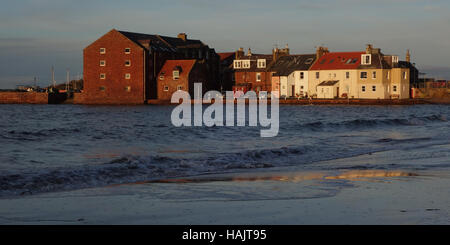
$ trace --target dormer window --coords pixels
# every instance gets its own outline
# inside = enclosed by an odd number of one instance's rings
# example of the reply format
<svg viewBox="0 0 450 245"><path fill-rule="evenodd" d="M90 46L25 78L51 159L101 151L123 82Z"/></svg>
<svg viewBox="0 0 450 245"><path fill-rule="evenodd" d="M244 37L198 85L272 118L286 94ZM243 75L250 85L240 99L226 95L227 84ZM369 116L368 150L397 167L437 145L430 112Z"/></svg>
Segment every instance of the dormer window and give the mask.
<svg viewBox="0 0 450 245"><path fill-rule="evenodd" d="M250 60L243 60L242 65L243 68L250 68Z"/></svg>
<svg viewBox="0 0 450 245"><path fill-rule="evenodd" d="M178 80L179 78L180 73L179 70L174 70L173 73L173 78L174 80Z"/></svg>
<svg viewBox="0 0 450 245"><path fill-rule="evenodd" d="M240 60L235 60L234 63L234 69L238 69L242 68L242 61Z"/></svg>
<svg viewBox="0 0 450 245"><path fill-rule="evenodd" d="M266 68L266 59L258 59L257 62L257 68Z"/></svg>
<svg viewBox="0 0 450 245"><path fill-rule="evenodd" d="M362 65L370 65L371 63L371 54L363 54L361 58L361 61Z"/></svg>
<svg viewBox="0 0 450 245"><path fill-rule="evenodd" d="M399 60L398 56L392 56L392 62L393 64L398 63L398 58Z"/></svg>

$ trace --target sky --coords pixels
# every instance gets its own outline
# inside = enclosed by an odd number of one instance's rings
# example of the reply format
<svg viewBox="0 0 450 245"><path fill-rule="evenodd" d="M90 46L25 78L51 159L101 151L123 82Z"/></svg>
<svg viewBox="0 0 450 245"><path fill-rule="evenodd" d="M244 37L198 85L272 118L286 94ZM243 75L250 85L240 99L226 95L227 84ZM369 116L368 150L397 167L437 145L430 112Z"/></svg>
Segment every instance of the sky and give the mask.
<svg viewBox="0 0 450 245"><path fill-rule="evenodd" d="M45 86L50 85L51 75L51 67L55 66L56 80L61 83L66 81L66 69L70 70L72 80L82 75L82 49L113 28L120 30L170 36L175 36L181 32L187 33L189 38L200 39L218 52L232 52L242 46L245 50L251 48L253 53L269 53L276 45L281 48L288 44L292 54L315 53L315 46L324 45L332 51L362 51L369 42L386 54L397 54L403 60L407 49L411 50L412 60L420 70L438 78L450 79L450 0L317 0L313 1L291 0L282 1L266 0L138 0L121 1L117 0L24 0L11 1L1 0L0 19L0 88L13 88L19 84L32 84L35 76L38 80L38 85Z"/></svg>

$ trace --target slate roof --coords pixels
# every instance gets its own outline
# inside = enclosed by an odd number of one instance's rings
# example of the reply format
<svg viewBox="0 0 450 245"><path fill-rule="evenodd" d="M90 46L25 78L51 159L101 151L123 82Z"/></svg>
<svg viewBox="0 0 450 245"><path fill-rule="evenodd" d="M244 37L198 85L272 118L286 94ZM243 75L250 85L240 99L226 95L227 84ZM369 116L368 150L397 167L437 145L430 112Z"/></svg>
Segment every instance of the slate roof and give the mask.
<svg viewBox="0 0 450 245"><path fill-rule="evenodd" d="M325 81L321 82L318 86L333 86L339 82L339 80L331 80L329 81Z"/></svg>
<svg viewBox="0 0 450 245"><path fill-rule="evenodd" d="M372 54L371 60L371 64L370 65L366 65L360 64L358 68L359 69L390 69L391 67L385 59L384 59L382 54Z"/></svg>
<svg viewBox="0 0 450 245"><path fill-rule="evenodd" d="M269 69L270 71L275 72L276 77L277 76L287 76L291 74L293 72L297 70L309 70L316 58L316 54L307 54L303 55L289 55L280 57L277 61L273 63Z"/></svg>
<svg viewBox="0 0 450 245"><path fill-rule="evenodd" d="M144 47L150 43L151 48L157 51L176 52L177 49L186 48L196 48L206 46L199 40L195 40L187 39L186 41L182 40L184 39L150 34L134 33L135 32L117 31L122 34L134 42L142 47Z"/></svg>

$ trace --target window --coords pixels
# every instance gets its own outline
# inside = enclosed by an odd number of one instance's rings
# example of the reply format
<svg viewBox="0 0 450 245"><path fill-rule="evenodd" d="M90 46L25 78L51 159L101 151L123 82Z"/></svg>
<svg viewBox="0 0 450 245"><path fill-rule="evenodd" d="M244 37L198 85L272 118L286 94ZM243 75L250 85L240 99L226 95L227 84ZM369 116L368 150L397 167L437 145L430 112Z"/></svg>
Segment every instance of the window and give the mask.
<svg viewBox="0 0 450 245"><path fill-rule="evenodd" d="M314 58L308 58L305 62L305 64L311 64Z"/></svg>
<svg viewBox="0 0 450 245"><path fill-rule="evenodd" d="M169 87L168 86L164 86L163 90L165 91L169 91Z"/></svg>
<svg viewBox="0 0 450 245"><path fill-rule="evenodd" d="M324 64L326 61L326 59L322 59L324 60L321 60L320 64Z"/></svg>
<svg viewBox="0 0 450 245"><path fill-rule="evenodd" d="M372 74L372 79L376 79L376 71L373 71Z"/></svg>
<svg viewBox="0 0 450 245"><path fill-rule="evenodd" d="M105 54L106 52L106 48L100 48L100 54Z"/></svg>
<svg viewBox="0 0 450 245"><path fill-rule="evenodd" d="M177 90L182 90L183 88L183 86L179 85L177 86Z"/></svg>
<svg viewBox="0 0 450 245"><path fill-rule="evenodd" d="M350 77L350 72L346 72L346 79L349 79Z"/></svg>
<svg viewBox="0 0 450 245"><path fill-rule="evenodd" d="M266 68L266 59L258 59L257 62L257 68Z"/></svg>
<svg viewBox="0 0 450 245"><path fill-rule="evenodd" d="M130 92L131 91L131 87L130 86L126 86L125 89L126 92Z"/></svg>
<svg viewBox="0 0 450 245"><path fill-rule="evenodd" d="M124 52L126 53L124 54L130 54L131 53L131 49L129 48L125 48Z"/></svg>
<svg viewBox="0 0 450 245"><path fill-rule="evenodd" d="M131 78L131 74L130 73L126 73L125 75L125 79L130 79Z"/></svg>
<svg viewBox="0 0 450 245"><path fill-rule="evenodd" d="M363 79L367 79L367 72L361 72L360 74L360 78Z"/></svg>
<svg viewBox="0 0 450 245"><path fill-rule="evenodd" d="M304 89L304 86L300 86L300 89Z"/></svg>
<svg viewBox="0 0 450 245"><path fill-rule="evenodd" d="M397 86L395 84L393 87L393 92L397 92Z"/></svg>
<svg viewBox="0 0 450 245"><path fill-rule="evenodd" d="M334 62L335 59L331 59L329 63L330 63L330 64Z"/></svg>
<svg viewBox="0 0 450 245"><path fill-rule="evenodd" d="M126 60L125 62L125 66L131 66L131 61L130 60Z"/></svg>
<svg viewBox="0 0 450 245"><path fill-rule="evenodd" d="M392 63L398 63L398 56L392 56Z"/></svg>
<svg viewBox="0 0 450 245"><path fill-rule="evenodd" d="M365 92L366 91L366 87L364 86L362 86L362 92Z"/></svg>
<svg viewBox="0 0 450 245"><path fill-rule="evenodd" d="M319 79L320 77L320 73L318 72L316 72L316 79Z"/></svg>
<svg viewBox="0 0 450 245"><path fill-rule="evenodd" d="M304 79L304 72L300 72L300 79Z"/></svg>
<svg viewBox="0 0 450 245"><path fill-rule="evenodd" d="M105 73L101 73L100 75L100 79L106 79L106 74Z"/></svg>
<svg viewBox="0 0 450 245"><path fill-rule="evenodd" d="M234 63L234 68L237 69L238 69L242 68L242 61L238 60L235 60Z"/></svg>
<svg viewBox="0 0 450 245"><path fill-rule="evenodd" d="M243 60L242 65L243 68L250 68L250 60Z"/></svg>
<svg viewBox="0 0 450 245"><path fill-rule="evenodd" d="M159 78L160 80L164 80L164 73L162 73Z"/></svg>
<svg viewBox="0 0 450 245"><path fill-rule="evenodd" d="M261 80L261 73L256 73L256 81L260 82Z"/></svg>
<svg viewBox="0 0 450 245"><path fill-rule="evenodd" d="M178 80L179 78L179 73L180 75L179 70L174 70L173 73L173 78L174 80Z"/></svg>
<svg viewBox="0 0 450 245"><path fill-rule="evenodd" d="M390 71L387 71L386 78L389 79L390 77Z"/></svg>
<svg viewBox="0 0 450 245"><path fill-rule="evenodd" d="M407 72L403 72L403 78L406 79L407 79Z"/></svg>
<svg viewBox="0 0 450 245"><path fill-rule="evenodd" d="M376 90L376 86L372 86L372 91L375 92Z"/></svg>
<svg viewBox="0 0 450 245"><path fill-rule="evenodd" d="M106 66L106 61L104 60L100 60L100 66Z"/></svg>
<svg viewBox="0 0 450 245"><path fill-rule="evenodd" d="M371 54L363 54L361 58L362 58L362 61L361 61L363 65L370 65L371 63Z"/></svg>
<svg viewBox="0 0 450 245"><path fill-rule="evenodd" d="M105 91L107 89L103 86L102 86L98 89L101 91Z"/></svg>

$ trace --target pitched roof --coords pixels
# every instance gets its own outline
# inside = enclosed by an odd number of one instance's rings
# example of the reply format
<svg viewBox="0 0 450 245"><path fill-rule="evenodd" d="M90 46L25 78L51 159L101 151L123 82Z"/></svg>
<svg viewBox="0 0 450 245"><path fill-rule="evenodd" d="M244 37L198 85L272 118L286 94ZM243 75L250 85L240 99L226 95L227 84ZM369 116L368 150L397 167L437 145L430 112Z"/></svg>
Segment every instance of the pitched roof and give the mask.
<svg viewBox="0 0 450 245"><path fill-rule="evenodd" d="M309 69L314 62L317 55L313 54L306 54L304 55L289 55L280 57L278 60L273 63L269 69L270 71L275 72L276 72L276 75L281 76L287 76L293 72L297 70L309 70Z"/></svg>
<svg viewBox="0 0 450 245"><path fill-rule="evenodd" d="M176 52L176 49L179 48L201 47L206 46L201 41L188 39L184 40L180 38L169 37L157 35L150 34L134 33L135 32L117 31L122 34L134 42L143 47L147 46L149 43L151 46L151 48L157 51Z"/></svg>
<svg viewBox="0 0 450 245"><path fill-rule="evenodd" d="M266 71L269 66L270 68L270 65L273 60L273 55L263 54L253 54L249 56L248 55L240 57L241 58L235 60L250 60L250 68L238 69L236 69L236 71L255 72L259 72ZM258 68L257 65L257 60L260 59L265 59L266 61L266 68Z"/></svg>
<svg viewBox="0 0 450 245"><path fill-rule="evenodd" d="M379 53L380 54L375 53L377 54L372 54L371 60L371 64L369 65L364 65L360 64L358 68L359 69L371 69L369 68L376 69L388 69L392 67L388 64L388 62L383 58L383 54Z"/></svg>
<svg viewBox="0 0 450 245"><path fill-rule="evenodd" d="M220 60L222 61L231 57L235 55L235 52L226 52L224 53L218 53L219 57L220 55Z"/></svg>
<svg viewBox="0 0 450 245"><path fill-rule="evenodd" d="M159 75L166 74L171 74L175 70L179 70L180 72L180 77L188 75L192 69L196 62L196 60L192 59L190 60L166 60L159 74Z"/></svg>
<svg viewBox="0 0 450 245"><path fill-rule="evenodd" d="M361 62L361 55L366 53L361 51L359 52L334 52L328 53L324 55L315 62L309 70L328 70L351 69L357 69Z"/></svg>

